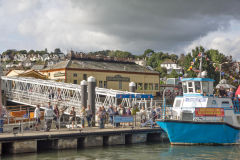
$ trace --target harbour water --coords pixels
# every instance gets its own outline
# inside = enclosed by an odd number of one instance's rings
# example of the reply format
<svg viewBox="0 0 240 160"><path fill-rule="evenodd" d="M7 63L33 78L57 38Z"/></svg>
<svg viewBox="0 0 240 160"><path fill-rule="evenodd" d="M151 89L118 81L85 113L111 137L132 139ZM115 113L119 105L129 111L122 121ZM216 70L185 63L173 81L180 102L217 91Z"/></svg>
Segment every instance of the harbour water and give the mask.
<svg viewBox="0 0 240 160"><path fill-rule="evenodd" d="M161 159L165 160L173 160L177 159L181 160L184 159L189 160L195 159L199 160L206 159L217 159L215 160L224 159L240 159L240 146L236 145L232 146L171 146L170 144L152 143L145 143L147 144L124 145L95 148L91 148L75 150L51 151L46 151L41 153L27 154L19 154L8 156L9 155L2 156L2 160L95 160L93 159L102 160L137 160L141 159L146 160L157 160Z"/></svg>

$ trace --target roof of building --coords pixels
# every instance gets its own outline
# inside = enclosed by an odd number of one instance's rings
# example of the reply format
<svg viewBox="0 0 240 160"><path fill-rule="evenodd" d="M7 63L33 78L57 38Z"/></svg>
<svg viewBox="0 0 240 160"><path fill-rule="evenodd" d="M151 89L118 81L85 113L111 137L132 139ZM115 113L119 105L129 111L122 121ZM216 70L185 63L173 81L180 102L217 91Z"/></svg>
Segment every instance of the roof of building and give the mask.
<svg viewBox="0 0 240 160"><path fill-rule="evenodd" d="M6 73L4 74L7 76L17 76L22 73L26 71L24 70L11 70Z"/></svg>
<svg viewBox="0 0 240 160"><path fill-rule="evenodd" d="M170 59L167 59L163 61L164 62L160 64L177 64Z"/></svg>
<svg viewBox="0 0 240 160"><path fill-rule="evenodd" d="M44 65L33 65L31 69L34 70L42 70L44 67Z"/></svg>
<svg viewBox="0 0 240 160"><path fill-rule="evenodd" d="M74 69L99 70L113 71L130 72L139 72L158 74L158 73L159 72L150 70L145 67L138 65L134 63L126 63L103 61L84 60L69 60L65 61L62 61L54 65L52 65L44 69L43 71L49 70L60 69Z"/></svg>

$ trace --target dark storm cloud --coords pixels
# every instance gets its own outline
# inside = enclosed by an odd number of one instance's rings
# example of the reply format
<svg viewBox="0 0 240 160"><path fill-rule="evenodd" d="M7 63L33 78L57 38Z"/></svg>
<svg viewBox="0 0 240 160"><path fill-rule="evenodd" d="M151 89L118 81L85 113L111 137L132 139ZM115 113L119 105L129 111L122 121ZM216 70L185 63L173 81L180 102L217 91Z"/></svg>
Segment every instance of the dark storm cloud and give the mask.
<svg viewBox="0 0 240 160"><path fill-rule="evenodd" d="M240 34L239 28L240 24L240 0L70 0L0 0L0 33L1 51L11 48L22 49L43 49L47 48L52 51L55 48L60 48L66 51L72 49L86 52L107 49L117 49L129 51L135 54L139 54L143 53L145 49L150 48L156 51L165 51L179 53L196 46L204 44L204 46L218 48L230 54L238 54L240 51L238 45Z"/></svg>
<svg viewBox="0 0 240 160"><path fill-rule="evenodd" d="M89 20L94 27L94 29L104 33L118 37L122 43L137 42L141 43L142 42L147 44L142 44L142 49L146 48L162 49L166 50L174 48L174 50L178 49L180 46L185 45L198 38L205 35L210 32L216 30L220 27L228 27L229 20L234 19L239 19L240 13L239 7L240 5L240 0L160 0L110 0L92 1L82 0L84 1L73 0L73 6L88 11ZM138 49L131 48L129 50L138 51Z"/></svg>

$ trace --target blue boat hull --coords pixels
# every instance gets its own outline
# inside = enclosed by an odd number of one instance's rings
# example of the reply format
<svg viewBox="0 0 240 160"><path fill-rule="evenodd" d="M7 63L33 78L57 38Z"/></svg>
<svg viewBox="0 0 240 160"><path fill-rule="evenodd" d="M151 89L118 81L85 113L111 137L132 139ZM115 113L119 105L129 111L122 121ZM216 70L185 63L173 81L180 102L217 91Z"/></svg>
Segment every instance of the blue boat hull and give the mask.
<svg viewBox="0 0 240 160"><path fill-rule="evenodd" d="M166 132L167 132L171 144L238 144L239 140L239 134L240 128L237 128L223 122L195 122L189 121L167 120L159 120L155 122Z"/></svg>

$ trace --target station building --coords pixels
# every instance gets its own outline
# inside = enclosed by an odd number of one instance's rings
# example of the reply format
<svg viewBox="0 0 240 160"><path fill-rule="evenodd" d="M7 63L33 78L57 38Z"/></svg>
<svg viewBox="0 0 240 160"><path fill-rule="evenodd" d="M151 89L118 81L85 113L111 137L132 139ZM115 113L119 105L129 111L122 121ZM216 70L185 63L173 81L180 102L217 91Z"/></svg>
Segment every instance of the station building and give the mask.
<svg viewBox="0 0 240 160"><path fill-rule="evenodd" d="M72 59L70 60L62 61L54 65L48 67L41 71L42 74L46 75L49 79L68 83L79 84L83 80L87 80L88 76L92 76L96 78L97 87L104 88L127 91L129 88L129 82L135 82L137 87L136 88L136 92L156 95L157 92L159 92L159 73L157 72L131 62L126 62L106 61L100 60Z"/></svg>

